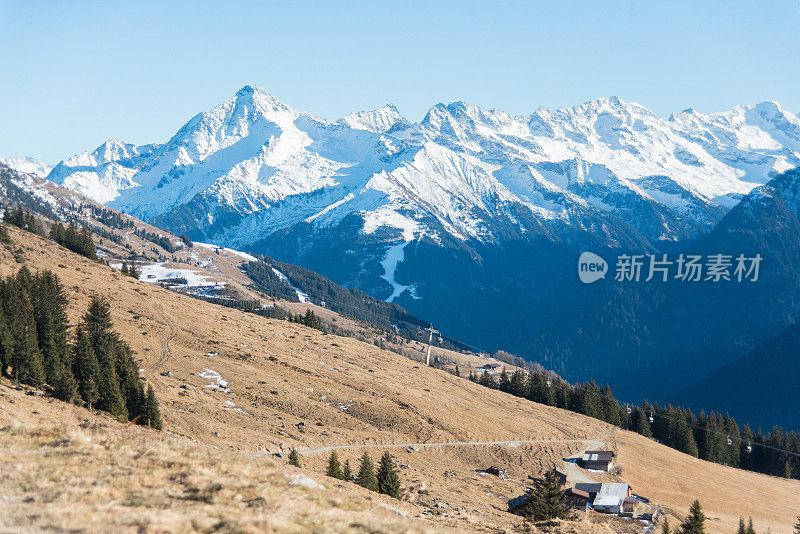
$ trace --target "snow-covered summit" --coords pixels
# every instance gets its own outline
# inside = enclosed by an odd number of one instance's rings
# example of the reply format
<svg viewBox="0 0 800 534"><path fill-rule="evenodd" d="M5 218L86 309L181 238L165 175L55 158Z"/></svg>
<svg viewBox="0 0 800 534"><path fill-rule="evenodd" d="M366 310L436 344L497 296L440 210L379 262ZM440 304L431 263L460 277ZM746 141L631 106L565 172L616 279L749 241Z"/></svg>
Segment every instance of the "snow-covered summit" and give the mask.
<svg viewBox="0 0 800 534"><path fill-rule="evenodd" d="M338 123L356 130L364 130L376 133L385 133L397 125L407 126L409 123L399 112L394 105L389 104L375 110L350 113L339 119Z"/></svg>

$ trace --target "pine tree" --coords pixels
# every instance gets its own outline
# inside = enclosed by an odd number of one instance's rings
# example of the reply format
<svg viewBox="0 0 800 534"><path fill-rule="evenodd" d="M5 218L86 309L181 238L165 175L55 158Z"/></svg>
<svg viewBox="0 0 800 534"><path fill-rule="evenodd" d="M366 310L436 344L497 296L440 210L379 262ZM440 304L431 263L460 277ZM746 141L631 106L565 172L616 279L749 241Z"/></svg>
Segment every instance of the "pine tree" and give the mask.
<svg viewBox="0 0 800 534"><path fill-rule="evenodd" d="M682 534L705 534L705 516L702 510L699 500L695 500L691 506L688 515L681 524L679 532Z"/></svg>
<svg viewBox="0 0 800 534"><path fill-rule="evenodd" d="M159 405L152 386L148 385L145 403L145 417L146 423L149 426L158 430L162 430L162 423Z"/></svg>
<svg viewBox="0 0 800 534"><path fill-rule="evenodd" d="M794 527L794 534L800 534L800 516L798 516L796 525Z"/></svg>
<svg viewBox="0 0 800 534"><path fill-rule="evenodd" d="M96 296L92 296L90 303L84 318L85 327L95 353L101 363L103 363L103 356L108 356L108 352L112 343L117 341L117 337L113 330L113 325L110 312L110 306L107 301Z"/></svg>
<svg viewBox="0 0 800 534"><path fill-rule="evenodd" d="M75 333L75 341L73 361L73 371L78 383L78 389L80 396L87 405L90 411L99 398L98 383L100 379L100 369L90 340L82 322L78 326Z"/></svg>
<svg viewBox="0 0 800 534"><path fill-rule="evenodd" d="M12 351L13 353L11 333L7 316L4 307L0 307L0 379L4 376L8 376L8 368L11 363Z"/></svg>
<svg viewBox="0 0 800 534"><path fill-rule="evenodd" d="M349 482L353 482L353 475L352 470L349 463L349 460L345 460L342 470L342 480Z"/></svg>
<svg viewBox="0 0 800 534"><path fill-rule="evenodd" d="M301 467L301 465L299 455L297 451L293 448L290 452L288 459L289 461L289 465L291 465L297 467Z"/></svg>
<svg viewBox="0 0 800 534"><path fill-rule="evenodd" d="M756 534L753 524L752 517L750 517L748 521L748 525L746 530L746 534Z"/></svg>
<svg viewBox="0 0 800 534"><path fill-rule="evenodd" d="M783 477L789 479L793 478L792 477L792 470L791 463L787 460L784 465L783 473Z"/></svg>
<svg viewBox="0 0 800 534"><path fill-rule="evenodd" d="M342 479L341 467L336 451L332 451L330 456L326 473L327 476L338 479Z"/></svg>
<svg viewBox="0 0 800 534"><path fill-rule="evenodd" d="M665 516L663 525L662 526L662 534L671 534L669 523L667 517Z"/></svg>
<svg viewBox="0 0 800 534"><path fill-rule="evenodd" d="M648 438L652 437L652 435L648 417L645 412L641 407L635 409L633 420L633 430L639 434Z"/></svg>
<svg viewBox="0 0 800 534"><path fill-rule="evenodd" d="M68 301L65 290L55 274L49 271L45 271L33 277L32 282L32 301L39 345L43 358L46 382L52 386L67 385L74 380L69 376L61 376L71 374L71 365L69 351L67 343L67 311Z"/></svg>
<svg viewBox="0 0 800 534"><path fill-rule="evenodd" d="M33 308L29 296L25 290L18 288L18 292L11 330L12 338L12 364L14 368L14 375L17 380L37 387L43 384L45 379L42 355L37 342Z"/></svg>
<svg viewBox="0 0 800 534"><path fill-rule="evenodd" d="M128 415L124 399L120 391L117 376L113 366L101 362L98 386L99 398L98 407L110 413L120 419L127 419Z"/></svg>
<svg viewBox="0 0 800 534"><path fill-rule="evenodd" d="M72 372L71 367L63 362L59 361L57 369L52 372L54 377L50 382L54 389L54 396L59 399L71 403L78 403L80 396L78 392L78 384Z"/></svg>
<svg viewBox="0 0 800 534"><path fill-rule="evenodd" d="M737 532L737 534L746 534L746 529L744 521L745 520L741 517L740 516Z"/></svg>
<svg viewBox="0 0 800 534"><path fill-rule="evenodd" d="M378 484L378 491L383 494L396 498L400 498L400 480L391 455L387 451L382 456L376 473Z"/></svg>
<svg viewBox="0 0 800 534"><path fill-rule="evenodd" d="M375 472L374 464L368 454L365 452L362 456L360 462L359 471L355 482L360 486L373 491L378 491L378 481Z"/></svg>
<svg viewBox="0 0 800 534"><path fill-rule="evenodd" d="M499 389L504 392L510 392L510 378L505 368L503 368L500 376L499 383Z"/></svg>
<svg viewBox="0 0 800 534"><path fill-rule="evenodd" d="M552 470L546 474L544 479L540 479L536 481L533 489L529 494L528 501L525 510L525 514L534 521L556 519L568 519L572 515L565 501L565 496L560 483L556 478L554 472Z"/></svg>

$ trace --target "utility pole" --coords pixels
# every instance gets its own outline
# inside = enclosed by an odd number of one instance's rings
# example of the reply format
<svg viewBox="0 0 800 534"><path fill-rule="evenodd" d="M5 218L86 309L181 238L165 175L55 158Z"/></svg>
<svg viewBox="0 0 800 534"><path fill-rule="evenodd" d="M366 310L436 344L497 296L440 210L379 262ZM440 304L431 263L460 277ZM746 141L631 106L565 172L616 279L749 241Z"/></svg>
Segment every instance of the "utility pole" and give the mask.
<svg viewBox="0 0 800 534"><path fill-rule="evenodd" d="M426 357L426 366L430 366L430 356L431 346L434 334L439 334L439 332L435 329L432 324L426 329L429 333L429 340Z"/></svg>

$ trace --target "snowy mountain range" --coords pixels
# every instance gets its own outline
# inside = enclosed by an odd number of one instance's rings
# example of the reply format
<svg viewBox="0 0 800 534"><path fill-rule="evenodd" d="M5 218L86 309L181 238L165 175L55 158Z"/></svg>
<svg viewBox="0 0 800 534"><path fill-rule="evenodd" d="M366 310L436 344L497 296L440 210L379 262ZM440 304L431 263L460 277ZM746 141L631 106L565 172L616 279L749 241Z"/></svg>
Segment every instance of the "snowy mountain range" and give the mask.
<svg viewBox="0 0 800 534"><path fill-rule="evenodd" d="M392 106L348 115L332 123L288 107L261 88L246 86L224 103L191 119L167 143L136 146L111 139L96 149L61 161L48 175L52 181L150 221L159 217L201 239L220 239L243 248L274 231L303 222L329 226L354 213L363 218L365 234L382 227L398 229L398 240L407 241L427 235L437 240L443 231L458 239L492 241L491 218L515 222L507 207L524 206L536 219L581 226L601 212L625 219L649 241L680 240L712 225L747 192L781 172L800 164L800 119L773 101L706 115L690 109L663 120L639 105L608 97L561 110L540 109L528 116L513 116L498 110L486 110L460 102L434 105L420 123L409 122Z"/></svg>

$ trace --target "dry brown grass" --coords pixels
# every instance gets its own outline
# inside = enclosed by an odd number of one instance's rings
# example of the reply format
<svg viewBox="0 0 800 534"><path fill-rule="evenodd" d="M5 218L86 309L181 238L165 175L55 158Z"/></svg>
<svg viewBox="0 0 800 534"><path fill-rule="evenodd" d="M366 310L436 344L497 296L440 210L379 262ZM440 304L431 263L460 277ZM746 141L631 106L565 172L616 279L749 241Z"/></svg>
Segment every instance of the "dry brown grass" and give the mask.
<svg viewBox="0 0 800 534"><path fill-rule="evenodd" d="M289 486L289 477L300 471L268 461L255 464L242 455L225 454L136 426L124 425L57 402L30 398L7 386L0 386L0 472L4 473L0 481L0 532L52 531L127 532L380 532L433 531L431 524L404 518L401 503L321 476L313 477L328 487L323 490Z"/></svg>

